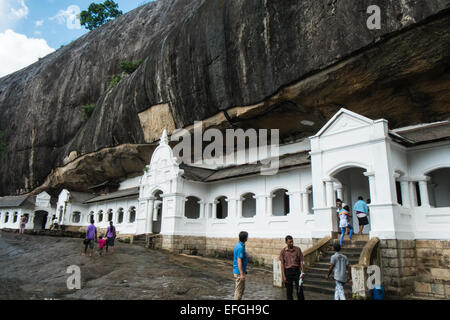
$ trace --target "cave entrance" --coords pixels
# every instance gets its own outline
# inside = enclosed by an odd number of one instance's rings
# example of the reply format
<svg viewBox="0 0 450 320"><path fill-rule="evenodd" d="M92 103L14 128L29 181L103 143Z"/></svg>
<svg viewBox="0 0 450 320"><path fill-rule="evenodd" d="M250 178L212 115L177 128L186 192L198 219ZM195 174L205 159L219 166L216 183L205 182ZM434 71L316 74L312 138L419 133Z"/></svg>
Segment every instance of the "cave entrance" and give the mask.
<svg viewBox="0 0 450 320"><path fill-rule="evenodd" d="M36 211L34 215L34 217L33 221L34 225L33 229L36 230L44 230L46 226L48 217L48 212L46 211Z"/></svg>

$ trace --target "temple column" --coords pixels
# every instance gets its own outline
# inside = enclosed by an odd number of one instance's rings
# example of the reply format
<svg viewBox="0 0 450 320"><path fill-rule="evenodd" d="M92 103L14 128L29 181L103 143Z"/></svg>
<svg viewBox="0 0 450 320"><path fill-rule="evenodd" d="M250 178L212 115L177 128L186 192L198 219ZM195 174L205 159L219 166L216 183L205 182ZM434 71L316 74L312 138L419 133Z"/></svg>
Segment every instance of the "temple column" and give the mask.
<svg viewBox="0 0 450 320"><path fill-rule="evenodd" d="M302 213L305 214L310 214L313 212L309 212L309 196L311 193L311 191L305 191L301 193L302 197Z"/></svg>
<svg viewBox="0 0 450 320"><path fill-rule="evenodd" d="M430 177L426 176L421 180L419 182L418 180L420 193L421 202L421 206L424 207L430 207L430 204L428 190L428 182L430 179Z"/></svg>
<svg viewBox="0 0 450 320"><path fill-rule="evenodd" d="M326 179L324 180L326 187L326 207L330 208L335 206L335 197L333 184L334 182L330 179Z"/></svg>

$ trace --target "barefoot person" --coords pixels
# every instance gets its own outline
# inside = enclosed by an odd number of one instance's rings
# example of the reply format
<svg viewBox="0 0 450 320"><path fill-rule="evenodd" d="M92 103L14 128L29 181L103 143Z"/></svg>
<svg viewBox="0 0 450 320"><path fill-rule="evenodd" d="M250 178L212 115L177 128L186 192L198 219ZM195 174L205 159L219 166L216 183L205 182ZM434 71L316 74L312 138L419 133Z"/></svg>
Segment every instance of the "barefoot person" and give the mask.
<svg viewBox="0 0 450 320"><path fill-rule="evenodd" d="M351 271L350 266L348 260L346 256L340 253L341 247L338 243L334 243L333 247L336 252L331 258L330 263L330 267L328 273L325 278L328 280L330 276L334 269L334 280L336 281L335 294L335 300L346 300L343 286L348 282L352 285Z"/></svg>
<svg viewBox="0 0 450 320"><path fill-rule="evenodd" d="M361 235L363 230L364 226L369 224L368 217L367 219L368 213L368 207L362 196L359 196L357 201L354 206L353 211L355 212L358 219L359 226L359 230L358 234Z"/></svg>
<svg viewBox="0 0 450 320"><path fill-rule="evenodd" d="M94 243L97 239L97 229L94 224L94 220L91 220L91 224L87 227L86 238L84 241L85 247L84 254L82 255L86 255L88 246L89 246L90 250L90 256L92 257L94 245Z"/></svg>
<svg viewBox="0 0 450 320"><path fill-rule="evenodd" d="M114 254L114 244L116 236L116 230L114 226L113 225L113 221L110 221L110 225L107 229L106 238L107 236L106 247L106 253L108 253L108 250L110 246L111 248L111 254Z"/></svg>
<svg viewBox="0 0 450 320"><path fill-rule="evenodd" d="M281 250L279 257L281 264L282 277L286 288L287 300L293 300L293 284L295 284L296 292L298 300L302 300L305 298L300 295L299 281L300 277L303 279L305 270L303 262L303 255L301 250L299 247L292 245L294 244L292 236L289 235L285 237L286 247ZM300 270L303 272L300 274Z"/></svg>
<svg viewBox="0 0 450 320"><path fill-rule="evenodd" d="M247 258L245 248L245 243L248 239L248 232L242 231L239 235L239 242L235 245L233 253L233 272L235 279L235 289L234 300L241 300L245 289L245 283L247 271Z"/></svg>

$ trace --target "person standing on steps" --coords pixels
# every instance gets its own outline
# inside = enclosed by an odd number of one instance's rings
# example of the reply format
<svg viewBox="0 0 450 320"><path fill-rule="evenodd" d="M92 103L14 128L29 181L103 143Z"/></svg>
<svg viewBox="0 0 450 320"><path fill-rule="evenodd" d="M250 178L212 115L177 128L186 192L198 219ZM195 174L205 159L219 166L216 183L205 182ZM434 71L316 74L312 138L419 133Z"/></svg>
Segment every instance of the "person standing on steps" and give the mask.
<svg viewBox="0 0 450 320"><path fill-rule="evenodd" d="M362 196L359 196L358 199L353 208L354 213L355 212L358 219L359 226L359 230L358 234L362 236L362 231L364 227L364 226L369 224L367 216L368 216L368 207Z"/></svg>
<svg viewBox="0 0 450 320"><path fill-rule="evenodd" d="M108 250L110 246L111 248L111 254L114 254L114 249L116 234L116 230L114 226L113 225L113 221L110 221L110 225L107 229L106 238L107 236L106 247L106 253L108 253Z"/></svg>
<svg viewBox="0 0 450 320"><path fill-rule="evenodd" d="M235 287L234 300L241 300L245 289L245 285L247 270L247 259L245 247L245 243L248 239L248 234L245 230L239 233L239 242L234 246L233 257L233 272L235 280Z"/></svg>
<svg viewBox="0 0 450 320"><path fill-rule="evenodd" d="M352 239L353 229L351 222L351 215L349 206L345 204L343 204L343 208L341 210L339 214L339 226L341 230L340 243L341 248L343 244L343 240L346 232L346 229L349 229L349 237L350 241Z"/></svg>
<svg viewBox="0 0 450 320"><path fill-rule="evenodd" d="M283 282L286 288L287 300L293 300L293 282L295 285L298 300L304 300L304 297L300 294L299 281L300 278L303 279L305 271L304 264L304 258L300 247L294 246L293 237L289 235L285 237L286 248L285 246L280 252L279 259L281 262L281 267Z"/></svg>
<svg viewBox="0 0 450 320"><path fill-rule="evenodd" d="M340 253L341 247L336 241L333 246L336 253L331 257L330 262L330 267L328 273L325 277L327 281L334 269L334 280L336 281L335 294L335 300L346 300L343 286L348 282L352 286L351 268L348 260L346 256Z"/></svg>
<svg viewBox="0 0 450 320"><path fill-rule="evenodd" d="M338 198L336 201L336 211L338 227L338 233L341 233L339 226L339 214L342 208L342 200Z"/></svg>

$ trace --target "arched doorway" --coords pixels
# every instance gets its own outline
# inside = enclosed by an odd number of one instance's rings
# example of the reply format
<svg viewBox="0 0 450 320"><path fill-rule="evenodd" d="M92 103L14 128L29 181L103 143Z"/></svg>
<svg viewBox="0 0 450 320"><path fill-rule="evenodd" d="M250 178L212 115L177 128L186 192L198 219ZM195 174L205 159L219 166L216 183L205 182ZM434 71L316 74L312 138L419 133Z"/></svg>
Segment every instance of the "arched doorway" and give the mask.
<svg viewBox="0 0 450 320"><path fill-rule="evenodd" d="M38 230L44 230L46 226L48 217L48 212L46 211L36 211L34 215L33 223L34 225L33 229Z"/></svg>
<svg viewBox="0 0 450 320"><path fill-rule="evenodd" d="M162 214L163 206L163 201L162 196L163 192L159 190L152 195L155 197L153 210L152 233L155 234L159 234L161 231Z"/></svg>
<svg viewBox="0 0 450 320"><path fill-rule="evenodd" d="M450 170L449 166L444 168L436 169L426 174L430 177L430 181L428 184L428 188L430 205L437 208L446 207L450 207Z"/></svg>
<svg viewBox="0 0 450 320"><path fill-rule="evenodd" d="M370 190L368 178L364 174L366 170L359 167L349 167L334 174L333 177L336 181L336 194L340 196L342 201L349 206L352 213L352 224L355 234L359 231L359 227L358 219L353 209L354 204L358 201L358 197L361 196L366 203L370 202ZM366 225L363 230L363 234L368 234L370 230L370 215L369 217L369 225Z"/></svg>

